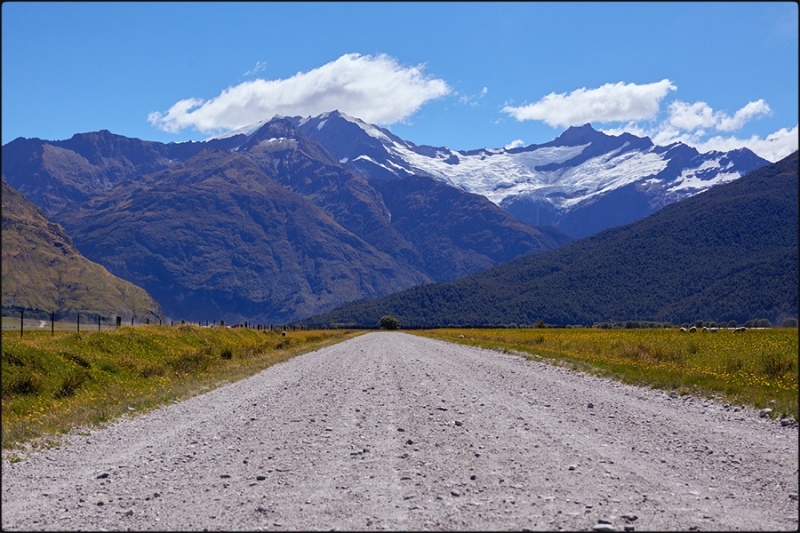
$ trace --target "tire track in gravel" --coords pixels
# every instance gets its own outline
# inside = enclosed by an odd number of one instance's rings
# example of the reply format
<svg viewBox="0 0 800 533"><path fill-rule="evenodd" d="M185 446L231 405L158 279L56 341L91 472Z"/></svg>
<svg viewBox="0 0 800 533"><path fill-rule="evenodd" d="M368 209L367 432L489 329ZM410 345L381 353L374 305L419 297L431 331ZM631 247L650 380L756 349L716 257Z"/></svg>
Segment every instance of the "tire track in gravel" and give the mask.
<svg viewBox="0 0 800 533"><path fill-rule="evenodd" d="M276 365L256 376L191 399L113 425L15 464L4 462L2 482L3 530L117 529L162 530L239 529L247 530L382 529L547 529L591 530L602 518L619 530L631 525L638 530L795 530L797 526L798 431L761 418L751 409L735 411L703 398L671 398L662 391L637 388L504 354L398 333L371 333Z"/></svg>

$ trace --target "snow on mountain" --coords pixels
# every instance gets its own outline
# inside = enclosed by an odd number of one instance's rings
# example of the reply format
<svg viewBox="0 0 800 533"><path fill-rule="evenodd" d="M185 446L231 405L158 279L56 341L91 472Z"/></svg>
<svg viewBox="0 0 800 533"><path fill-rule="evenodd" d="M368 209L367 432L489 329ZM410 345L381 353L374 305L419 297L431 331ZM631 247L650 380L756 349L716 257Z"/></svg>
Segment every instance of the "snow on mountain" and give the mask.
<svg viewBox="0 0 800 533"><path fill-rule="evenodd" d="M589 124L579 127L571 127L550 143L522 147L457 151L444 147L418 146L383 129L336 111L314 117L290 118L302 133L317 140L327 147L344 166L364 177L387 180L414 174L430 176L466 191L482 195L527 223L560 225L567 218L577 216L573 212L594 205L595 212L605 203L612 209L625 211L626 202L638 204L629 214L619 213L604 223L582 222L579 228L572 227L573 235L584 236L608 227L611 222L631 222L672 202L694 195L719 184L731 181L754 169L770 163L746 149L724 152L699 153L694 148L678 143L665 147L653 145L650 139L627 134L612 136L594 130ZM542 220L542 212L551 213Z"/></svg>
<svg viewBox="0 0 800 533"><path fill-rule="evenodd" d="M209 137L205 141L219 140L233 137L237 135L244 135L249 136L258 131L261 127L275 119L286 118L279 115L276 115L271 118L233 130Z"/></svg>

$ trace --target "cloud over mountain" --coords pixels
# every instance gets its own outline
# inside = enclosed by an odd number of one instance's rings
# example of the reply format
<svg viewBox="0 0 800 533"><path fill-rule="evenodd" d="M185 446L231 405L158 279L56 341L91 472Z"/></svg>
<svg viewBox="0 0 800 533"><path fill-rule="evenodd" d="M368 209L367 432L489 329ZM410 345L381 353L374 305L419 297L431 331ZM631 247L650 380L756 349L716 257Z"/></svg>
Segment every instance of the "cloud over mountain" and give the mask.
<svg viewBox="0 0 800 533"><path fill-rule="evenodd" d="M658 114L660 101L672 90L677 90L671 80L665 79L655 83L641 85L621 82L614 84L609 83L595 89L580 88L569 93L551 93L535 103L519 107L507 106L501 110L509 114L519 121L528 120L542 121L553 127L570 127L592 122L606 123L611 122L646 120L654 118Z"/></svg>
<svg viewBox="0 0 800 533"><path fill-rule="evenodd" d="M617 124L600 130L610 135L629 133L642 137L648 136L655 144L666 146L680 141L703 152L711 150L728 151L740 148L748 148L769 161L778 161L798 149L798 125L791 129L783 128L764 137L756 135L743 139L733 135L723 136L740 130L750 121L773 113L765 99L750 101L732 115L720 110L714 110L708 103L701 101L691 103L679 100L670 101L663 113L660 105L671 91L677 91L677 87L668 78L655 83L641 84L619 82L606 84L594 89L581 88L568 93L552 93L531 104L516 107L506 105L501 111L510 115L518 121L534 120L543 122L553 127L577 126L587 123Z"/></svg>
<svg viewBox="0 0 800 533"><path fill-rule="evenodd" d="M193 128L204 133L212 133L239 128L276 115L295 116L316 115L336 109L375 124L390 124L398 122L411 115L427 102L450 93L451 89L443 80L423 75L423 65L411 66L400 65L397 60L385 54L375 56L354 53L344 55L329 63L307 72L299 72L290 78L273 80L255 79L225 89L217 96L208 100L190 98L178 101L165 112L151 112L148 117L149 122L163 131L177 133L187 128Z"/></svg>
<svg viewBox="0 0 800 533"><path fill-rule="evenodd" d="M706 102L696 102L692 104L680 101L674 101L669 106L670 115L668 119L669 124L684 131L693 131L700 128L707 128L711 127L719 131L729 132L741 129L745 123L760 115L770 114L771 109L763 99L750 102L739 110L731 117L721 111L714 111Z"/></svg>

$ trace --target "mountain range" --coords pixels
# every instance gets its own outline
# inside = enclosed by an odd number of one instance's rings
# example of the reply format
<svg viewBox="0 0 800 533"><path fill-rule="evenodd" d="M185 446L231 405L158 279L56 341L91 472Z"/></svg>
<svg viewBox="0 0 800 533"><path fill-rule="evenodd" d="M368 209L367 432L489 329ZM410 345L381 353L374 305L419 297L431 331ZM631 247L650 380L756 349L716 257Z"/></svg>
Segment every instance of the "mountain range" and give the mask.
<svg viewBox="0 0 800 533"><path fill-rule="evenodd" d="M712 151L702 154L688 145L677 143L666 146L655 146L650 139L626 133L615 136L596 131L589 124L569 128L552 142L524 147L457 151L442 147L420 146L403 140L386 130L335 111L311 118L290 118L303 134L324 144L347 168L364 177L389 180L410 175L426 175L466 191L482 195L511 213L520 220L532 225L552 225L575 237L581 238L607 228L635 221L671 203L733 180L769 162L746 148L725 152Z"/></svg>
<svg viewBox="0 0 800 533"><path fill-rule="evenodd" d="M290 120L275 118L251 134L200 142L163 144L126 138L106 131L76 135L64 142L21 138L3 146L3 177L66 229L83 255L107 267L111 272L144 288L160 302L167 316L196 320L256 321L263 323L284 323L327 310L352 299L385 295L417 284L452 280L523 255L555 248L575 239L552 227L535 228L521 222L485 198L426 177L409 176L392 183L366 179L347 170L322 144L301 134Z"/></svg>
<svg viewBox="0 0 800 533"><path fill-rule="evenodd" d="M65 229L80 252L118 276L142 287L161 304L167 317L281 323L328 311L347 301L382 296L420 284L451 281L520 257L555 249L604 228L638 219L668 204L731 180L767 162L747 150L701 154L686 145L657 147L648 139L630 135L610 136L586 126L569 129L551 143L518 148L463 151L415 145L377 127L336 111L315 117L278 117L201 142L161 143L128 138L105 131L78 134L64 141L18 138L2 147L2 177Z"/></svg>
<svg viewBox="0 0 800 533"><path fill-rule="evenodd" d="M520 258L449 283L421 285L380 299L352 302L330 312L302 321L308 325L345 324L375 327L381 315L392 315L407 327L433 327L453 324L478 326L519 324L590 325L600 322L647 321L681 323L699 320L723 322L765 318L780 325L784 318L797 318L798 309L798 151L781 161L756 170L739 179L669 205L656 213L628 225L612 228L548 252Z"/></svg>

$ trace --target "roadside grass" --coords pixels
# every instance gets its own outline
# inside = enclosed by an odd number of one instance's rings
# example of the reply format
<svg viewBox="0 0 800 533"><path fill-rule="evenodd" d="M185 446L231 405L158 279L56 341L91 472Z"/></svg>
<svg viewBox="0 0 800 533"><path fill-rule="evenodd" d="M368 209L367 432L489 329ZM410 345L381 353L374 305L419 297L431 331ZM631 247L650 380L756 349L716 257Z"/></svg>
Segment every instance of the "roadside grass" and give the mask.
<svg viewBox="0 0 800 533"><path fill-rule="evenodd" d="M637 329L615 330L587 328L537 329L433 329L409 333L492 349L521 352L527 359L566 366L575 370L616 379L626 383L706 397L719 396L729 403L749 405L758 408L771 408L775 417L798 416L798 328L749 329L738 335L726 329L715 332L682 333L677 329Z"/></svg>
<svg viewBox="0 0 800 533"><path fill-rule="evenodd" d="M53 445L56 436L81 427L93 427L127 414L141 413L173 401L184 399L255 374L270 366L307 352L351 338L362 333L344 330L295 331L283 336L279 333L240 328L203 328L189 325L177 327L159 326L124 327L111 331L51 334L50 331L27 331L21 340L18 332L6 331L2 333L2 449L7 450L33 443L33 447Z"/></svg>

